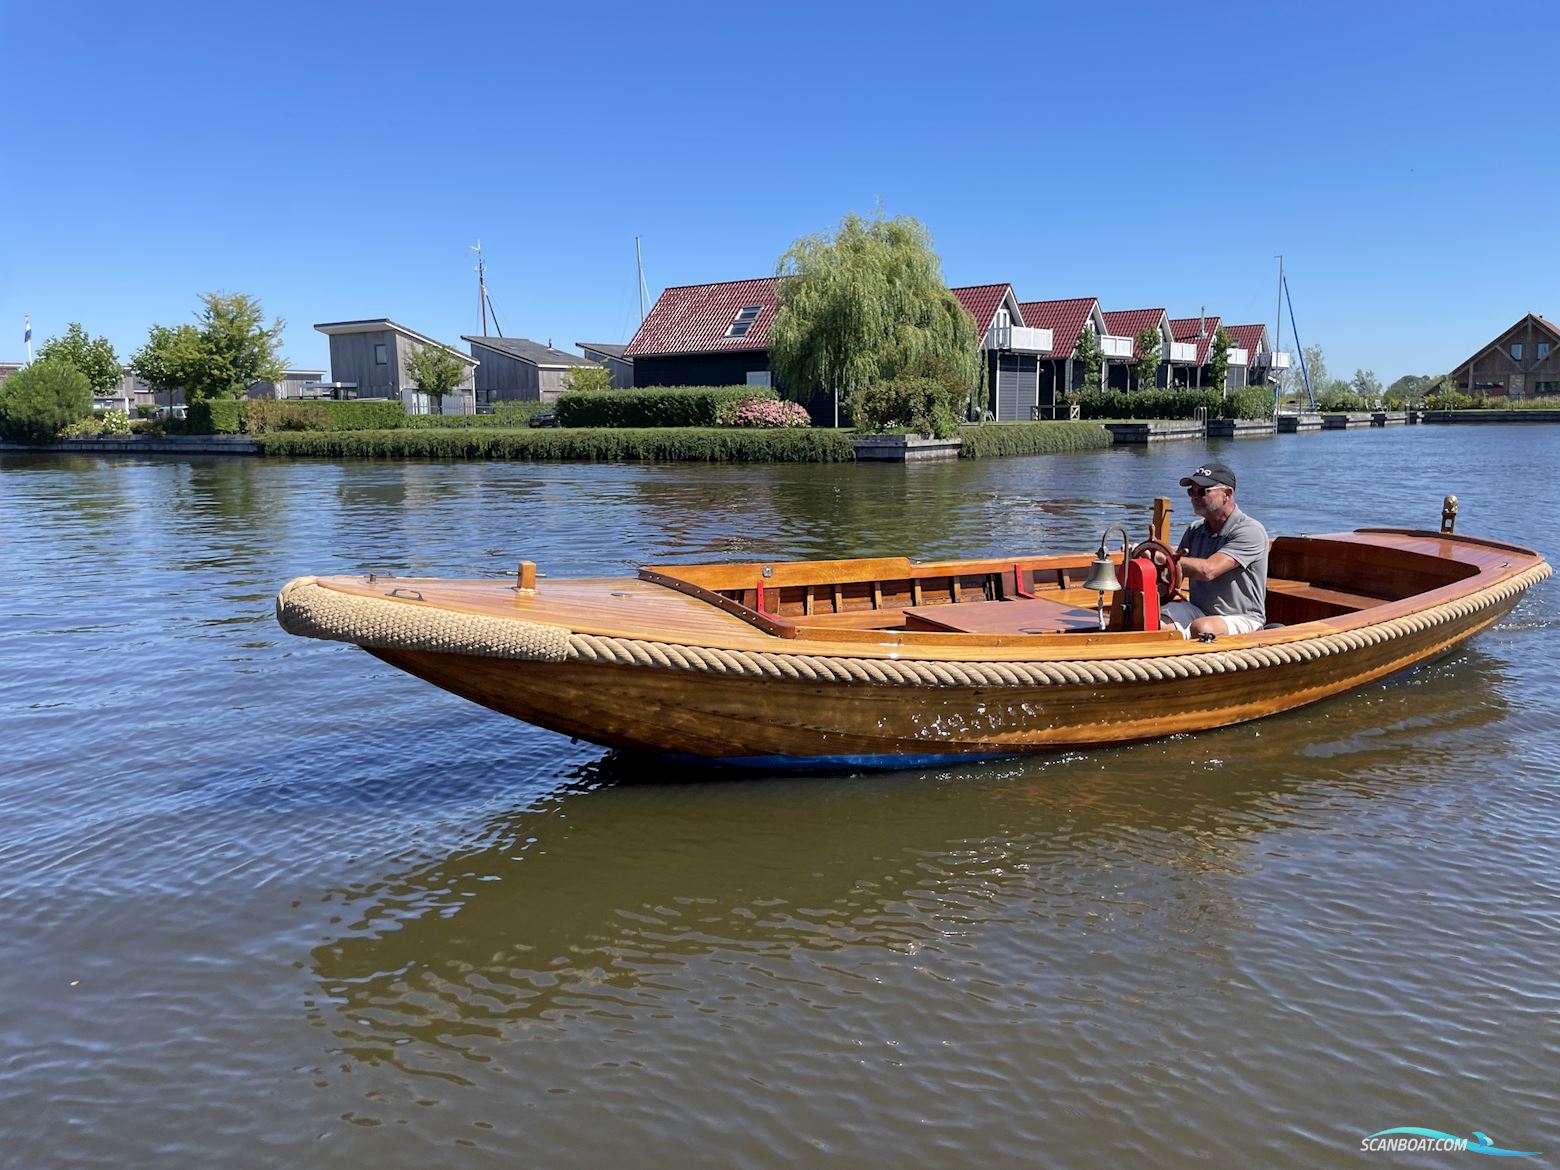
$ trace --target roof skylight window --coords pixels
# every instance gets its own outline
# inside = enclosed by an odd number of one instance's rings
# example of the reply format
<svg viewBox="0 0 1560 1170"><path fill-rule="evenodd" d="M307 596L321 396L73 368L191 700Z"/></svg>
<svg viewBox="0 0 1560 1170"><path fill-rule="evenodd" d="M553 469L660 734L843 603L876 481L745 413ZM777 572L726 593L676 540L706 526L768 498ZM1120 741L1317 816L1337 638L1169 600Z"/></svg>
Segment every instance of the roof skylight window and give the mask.
<svg viewBox="0 0 1560 1170"><path fill-rule="evenodd" d="M747 335L761 310L761 306L750 306L741 308L724 336L731 338L738 338Z"/></svg>

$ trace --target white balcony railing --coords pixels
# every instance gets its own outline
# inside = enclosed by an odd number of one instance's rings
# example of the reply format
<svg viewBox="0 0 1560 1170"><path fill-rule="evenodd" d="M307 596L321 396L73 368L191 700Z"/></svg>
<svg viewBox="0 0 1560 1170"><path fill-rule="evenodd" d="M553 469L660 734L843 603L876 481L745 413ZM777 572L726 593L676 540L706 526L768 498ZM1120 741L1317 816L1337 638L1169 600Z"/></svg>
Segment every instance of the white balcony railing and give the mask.
<svg viewBox="0 0 1560 1170"><path fill-rule="evenodd" d="M1256 354L1256 366L1265 366L1272 369L1286 369L1290 367L1291 361L1291 355L1283 351L1272 352L1267 350Z"/></svg>
<svg viewBox="0 0 1560 1170"><path fill-rule="evenodd" d="M1047 354L1051 352L1053 341L1052 329L993 324L988 331L985 342L985 349L1028 353Z"/></svg>
<svg viewBox="0 0 1560 1170"><path fill-rule="evenodd" d="M1249 356L1248 351L1242 348L1238 348L1232 347L1228 352L1228 361L1230 366L1237 367L1246 367L1249 363Z"/></svg>
<svg viewBox="0 0 1560 1170"><path fill-rule="evenodd" d="M1121 337L1105 335L1098 338L1102 354L1108 358L1122 358L1129 359L1133 356L1134 346L1134 339L1130 337Z"/></svg>
<svg viewBox="0 0 1560 1170"><path fill-rule="evenodd" d="M1181 363L1191 364L1196 362L1197 347L1195 343L1171 342L1168 348L1168 361Z"/></svg>

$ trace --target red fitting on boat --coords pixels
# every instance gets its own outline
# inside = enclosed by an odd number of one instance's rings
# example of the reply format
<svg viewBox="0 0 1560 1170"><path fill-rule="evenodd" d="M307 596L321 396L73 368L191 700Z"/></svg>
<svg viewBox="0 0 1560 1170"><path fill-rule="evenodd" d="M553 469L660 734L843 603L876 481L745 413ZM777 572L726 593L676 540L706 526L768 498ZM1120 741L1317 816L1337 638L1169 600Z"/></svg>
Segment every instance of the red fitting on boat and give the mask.
<svg viewBox="0 0 1560 1170"><path fill-rule="evenodd" d="M1160 621L1160 608L1156 567L1150 559L1140 557L1129 560L1126 576L1126 587L1130 594L1133 614L1132 628L1147 631L1158 630Z"/></svg>

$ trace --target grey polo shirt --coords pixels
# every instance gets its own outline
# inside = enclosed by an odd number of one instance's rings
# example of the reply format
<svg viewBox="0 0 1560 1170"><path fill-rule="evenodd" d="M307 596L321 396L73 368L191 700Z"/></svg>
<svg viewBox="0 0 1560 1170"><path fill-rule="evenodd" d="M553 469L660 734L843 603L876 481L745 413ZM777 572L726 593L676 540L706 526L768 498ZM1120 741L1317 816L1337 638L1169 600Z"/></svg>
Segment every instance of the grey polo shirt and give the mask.
<svg viewBox="0 0 1560 1170"><path fill-rule="evenodd" d="M1190 582L1189 601L1205 614L1213 616L1245 615L1266 622L1266 585L1268 574L1269 539L1263 526L1237 507L1218 532L1212 531L1202 519L1187 528L1179 547L1182 553L1200 559L1222 552L1234 559L1239 567L1211 581L1199 580Z"/></svg>

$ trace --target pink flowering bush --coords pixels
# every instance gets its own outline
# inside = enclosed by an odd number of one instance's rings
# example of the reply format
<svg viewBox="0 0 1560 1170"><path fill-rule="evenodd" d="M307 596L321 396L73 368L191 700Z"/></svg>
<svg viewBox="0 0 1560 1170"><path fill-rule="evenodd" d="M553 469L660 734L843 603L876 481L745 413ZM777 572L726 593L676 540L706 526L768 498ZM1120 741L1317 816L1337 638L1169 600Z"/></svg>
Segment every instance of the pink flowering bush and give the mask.
<svg viewBox="0 0 1560 1170"><path fill-rule="evenodd" d="M810 418L806 410L799 403L756 395L723 405L716 416L716 425L722 426L761 428L804 428L810 426Z"/></svg>

